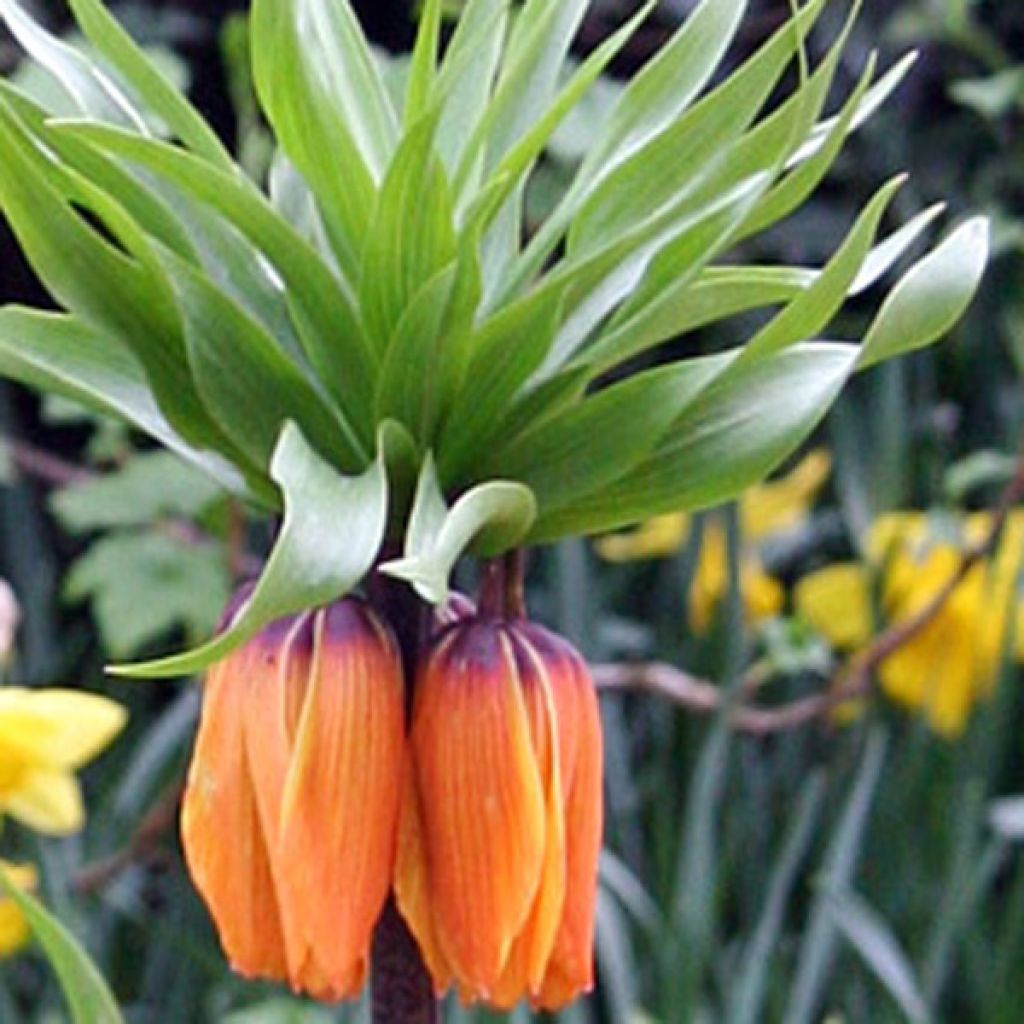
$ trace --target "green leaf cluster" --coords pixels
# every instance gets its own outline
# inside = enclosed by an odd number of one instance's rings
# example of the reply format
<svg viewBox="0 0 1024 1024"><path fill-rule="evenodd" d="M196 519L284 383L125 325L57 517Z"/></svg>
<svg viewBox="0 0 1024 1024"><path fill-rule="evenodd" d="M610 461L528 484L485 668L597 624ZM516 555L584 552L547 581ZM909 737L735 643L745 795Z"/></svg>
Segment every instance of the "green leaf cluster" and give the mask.
<svg viewBox="0 0 1024 1024"><path fill-rule="evenodd" d="M883 239L882 224L902 178L881 187L820 269L734 263L738 244L786 218L815 191L847 138L899 84L912 58L879 75L872 55L853 91L826 112L856 9L813 67L805 45L826 0L809 0L730 76L715 77L747 10L746 0L702 0L672 39L619 94L565 192L529 238L524 219L526 191L549 143L651 11L651 3L577 65L568 56L588 0L468 0L444 46L441 0L426 0L403 95L390 92L348 0L253 0L250 23L251 67L258 98L278 146L267 183L251 181L187 100L96 0L68 0L90 50L53 38L13 0L0 0L0 13L21 44L65 92L77 116L55 118L12 84L0 85L0 203L29 260L64 311L0 310L0 372L127 421L286 521L266 574L231 633L194 658L162 663L163 672L199 667L274 616L345 593L371 568L386 534L404 545L404 558L389 568L440 601L454 559L474 543L483 552L619 527L667 510L713 506L764 476L809 435L852 373L934 341L957 319L976 291L988 254L986 222L969 220L898 280L861 343L830 340L827 332L846 301L887 275L937 213L932 209ZM765 325L732 350L683 360L666 356L667 342L750 310L763 312ZM421 481L410 520L400 498L420 469Z"/></svg>

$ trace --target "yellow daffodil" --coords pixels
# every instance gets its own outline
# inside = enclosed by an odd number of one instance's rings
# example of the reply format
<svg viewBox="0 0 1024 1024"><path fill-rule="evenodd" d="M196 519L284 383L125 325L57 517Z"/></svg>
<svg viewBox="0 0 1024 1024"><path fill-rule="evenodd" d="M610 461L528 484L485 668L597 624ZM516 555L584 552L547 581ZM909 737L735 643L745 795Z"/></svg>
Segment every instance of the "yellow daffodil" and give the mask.
<svg viewBox="0 0 1024 1024"><path fill-rule="evenodd" d="M17 953L27 944L30 937L30 928L21 909L15 901L0 890L0 958L7 958ZM0 869L9 884L24 891L33 891L38 883L38 874L34 866L14 864L0 860Z"/></svg>
<svg viewBox="0 0 1024 1024"><path fill-rule="evenodd" d="M80 829L85 821L80 787L74 772L100 753L120 731L126 721L126 711L118 704L101 696L71 690L0 687L0 814L7 814L39 832L55 836L68 835Z"/></svg>
<svg viewBox="0 0 1024 1024"><path fill-rule="evenodd" d="M991 559L974 567L928 624L885 660L878 671L882 688L891 698L921 712L937 733L952 739L962 734L974 704L990 694L999 664L1014 629L1013 655L1024 662L1024 608L1018 596L1017 582L1024 552L1024 512L1010 515L997 550ZM880 575L880 605L885 622L895 624L910 619L926 607L947 584L959 566L964 546L982 540L990 526L988 516L973 516L937 532L934 521L921 513L898 513L877 520L867 543L868 565L844 564L830 566L805 578L796 588L795 601L799 614L841 650L864 646L872 636L871 583Z"/></svg>
<svg viewBox="0 0 1024 1024"><path fill-rule="evenodd" d="M766 538L792 530L805 519L831 468L830 455L822 449L815 449L799 462L791 472L775 480L751 488L739 499L739 514L744 545L740 569L741 589L747 619L756 622L778 615L784 603L784 592L781 584L765 571L756 546ZM701 633L708 629L728 587L728 561L726 535L722 522L710 519L704 528L699 559L690 594L690 616L693 627ZM599 555L607 561L624 562L665 557L678 551L689 539L691 522L689 515L681 513L656 517L632 531L603 538L596 544Z"/></svg>

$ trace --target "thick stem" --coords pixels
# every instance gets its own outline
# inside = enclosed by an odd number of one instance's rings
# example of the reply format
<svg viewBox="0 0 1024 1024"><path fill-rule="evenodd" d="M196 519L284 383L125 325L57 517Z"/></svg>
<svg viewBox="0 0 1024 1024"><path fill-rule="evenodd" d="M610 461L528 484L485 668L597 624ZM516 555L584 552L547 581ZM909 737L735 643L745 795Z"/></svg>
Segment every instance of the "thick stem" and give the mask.
<svg viewBox="0 0 1024 1024"><path fill-rule="evenodd" d="M393 899L389 899L376 929L372 953L372 1024L438 1024L440 1018L431 980L416 943L396 908ZM371 601L391 624L400 645L407 684L408 705L410 710L416 667L429 636L431 610L406 584L374 574L371 584Z"/></svg>

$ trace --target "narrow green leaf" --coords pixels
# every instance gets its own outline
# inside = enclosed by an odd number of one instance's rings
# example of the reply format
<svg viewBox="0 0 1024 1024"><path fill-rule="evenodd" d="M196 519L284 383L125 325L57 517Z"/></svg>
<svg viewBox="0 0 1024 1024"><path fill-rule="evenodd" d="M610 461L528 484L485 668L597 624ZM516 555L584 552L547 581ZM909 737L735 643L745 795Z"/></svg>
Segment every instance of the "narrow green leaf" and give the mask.
<svg viewBox="0 0 1024 1024"><path fill-rule="evenodd" d="M233 159L205 120L132 39L99 0L68 0L76 20L84 35L123 77L140 98L161 118L173 134L198 155L225 170L233 168Z"/></svg>
<svg viewBox="0 0 1024 1024"><path fill-rule="evenodd" d="M428 111L430 107L437 68L443 7L443 0L425 0L419 16L419 26L410 64L403 116L403 127L407 130L418 122Z"/></svg>
<svg viewBox="0 0 1024 1024"><path fill-rule="evenodd" d="M255 590L228 630L204 646L190 652L155 661L109 668L112 674L134 678L179 676L198 672L230 653L270 622L303 609L332 602L350 592L370 570L383 540L387 520L388 484L382 456L360 477L342 477L310 447L298 428L290 422L283 429L271 466L271 475L284 495L284 521L277 541Z"/></svg>
<svg viewBox="0 0 1024 1024"><path fill-rule="evenodd" d="M807 853L820 817L826 790L824 775L819 770L810 776L804 784L791 817L784 843L773 869L763 907L754 933L744 954L730 993L728 1021L732 1024L745 1024L765 1017L764 997L766 985L799 869Z"/></svg>
<svg viewBox="0 0 1024 1024"><path fill-rule="evenodd" d="M737 234L737 241L763 231L799 208L819 185L838 155L849 134L860 103L868 88L874 73L877 56L872 53L858 83L816 153L800 164L769 192Z"/></svg>
<svg viewBox="0 0 1024 1024"><path fill-rule="evenodd" d="M587 364L595 376L678 332L676 326L679 306L690 312L690 303L686 296L699 273L721 250L760 199L768 182L764 178L761 186L743 191L738 195L711 206L654 258L639 285L597 338L580 352L579 360ZM556 348L565 344L565 335L560 335Z"/></svg>
<svg viewBox="0 0 1024 1024"><path fill-rule="evenodd" d="M449 578L457 560L472 543L483 557L493 557L519 544L529 529L536 515L536 502L532 492L521 484L503 481L491 481L474 488L461 496L449 511L446 507L433 460L429 457L423 467L402 559L382 564L380 571L410 583L424 600L435 605L443 604L449 597Z"/></svg>
<svg viewBox="0 0 1024 1024"><path fill-rule="evenodd" d="M987 219L978 217L964 223L933 251L912 267L891 292L864 340L858 366L862 369L894 356L926 346L949 330L969 305L980 285L989 256L989 227Z"/></svg>
<svg viewBox="0 0 1024 1024"><path fill-rule="evenodd" d="M518 186L547 145L551 137L567 115L575 108L611 62L628 42L653 10L655 0L650 0L616 32L601 44L582 64L535 123L509 150L497 166L492 179L503 178L506 197Z"/></svg>
<svg viewBox="0 0 1024 1024"><path fill-rule="evenodd" d="M77 107L87 116L131 128L145 134L147 129L141 116L121 89L100 69L82 53L50 33L28 15L16 0L0 0L0 14L14 37L30 56L54 76Z"/></svg>
<svg viewBox="0 0 1024 1024"><path fill-rule="evenodd" d="M45 159L6 105L0 101L0 150L6 170L0 177L0 202L34 270L61 305L114 335L138 358L163 414L182 437L197 448L219 444L222 434L209 419L193 387L173 305L169 304L165 287L148 271L113 245L75 210L65 195L70 183L68 173ZM105 201L104 213L118 208L112 200ZM121 210L121 226L133 224Z"/></svg>
<svg viewBox="0 0 1024 1024"><path fill-rule="evenodd" d="M682 361L640 373L601 391L572 408L549 419L511 441L485 462L487 474L519 480L530 486L545 513L596 492L634 467L654 450L656 445L689 405L725 370L735 355L730 353Z"/></svg>
<svg viewBox="0 0 1024 1024"><path fill-rule="evenodd" d="M441 478L447 481L458 479L499 436L504 417L513 398L542 363L549 350L559 315L560 298L556 293L538 292L500 311L477 330L471 342L473 355L464 383L441 435L438 458Z"/></svg>
<svg viewBox="0 0 1024 1024"><path fill-rule="evenodd" d="M273 337L252 318L213 285L205 275L167 251L162 258L176 292L184 320L186 344L195 381L204 402L229 436L256 466L268 465L285 421L294 419L311 443L341 469L351 472L365 465L358 441L345 433L344 426L309 381L281 351Z"/></svg>
<svg viewBox="0 0 1024 1024"><path fill-rule="evenodd" d="M358 24L346 0L254 0L251 16L251 38L254 78L259 98L279 142L314 190L340 270L350 284L358 279L360 253L376 195L375 181L386 167L397 126Z"/></svg>
<svg viewBox="0 0 1024 1024"><path fill-rule="evenodd" d="M425 284L456 257L456 240L453 207L443 167L433 147L436 124L436 114L425 118L404 137L382 185L376 211L368 228L360 277L359 300L368 334L380 353L387 351L399 322L412 300Z"/></svg>
<svg viewBox="0 0 1024 1024"><path fill-rule="evenodd" d="M931 1017L908 958L889 928L873 908L853 892L848 890L830 890L825 893L836 926L897 1004L907 1020L913 1024L926 1024Z"/></svg>
<svg viewBox="0 0 1024 1024"><path fill-rule="evenodd" d="M813 0L725 82L664 131L637 150L592 191L575 216L569 233L568 250L574 256L597 249L608 237L649 216L667 202L676 200L686 188L692 189L698 181L712 179L717 165L724 162L729 146L746 130L774 89L798 47L801 34L810 28L823 6L821 0Z"/></svg>
<svg viewBox="0 0 1024 1024"><path fill-rule="evenodd" d="M0 882L8 898L14 901L24 915L56 974L68 1005L74 1024L124 1024L124 1020L113 996L96 967L70 932L33 897L8 881L4 872L0 869Z"/></svg>
<svg viewBox="0 0 1024 1024"><path fill-rule="evenodd" d="M837 942L836 924L828 896L828 892L848 888L857 864L868 827L871 809L886 757L887 737L880 729L869 735L853 785L837 826L834 830L826 855L822 890L812 909L810 918L804 929L795 978L782 1019L785 1024L811 1024L830 976Z"/></svg>
<svg viewBox="0 0 1024 1024"><path fill-rule="evenodd" d="M896 192L905 181L905 176L899 176L881 188L860 215L843 243L812 285L794 299L747 343L740 358L745 362L757 360L797 342L814 337L827 325L844 301L852 285L859 275L870 252L881 218Z"/></svg>
<svg viewBox="0 0 1024 1024"><path fill-rule="evenodd" d="M445 54L436 84L436 101L444 103L437 133L437 148L450 175L455 173L466 146L474 136L487 107L502 51L508 19L509 0L469 0L460 14L459 20ZM470 171L467 184L470 189L476 187L477 175ZM482 159L476 163L482 168Z"/></svg>
<svg viewBox="0 0 1024 1024"><path fill-rule="evenodd" d="M404 424L415 438L425 442L432 436L439 416L447 400L450 383L447 367L439 352L445 340L446 315L454 287L456 267L449 266L437 274L424 285L410 304L398 324L381 372L376 408L378 420L391 417Z"/></svg>
<svg viewBox="0 0 1024 1024"><path fill-rule="evenodd" d="M70 316L8 306L0 310L0 375L77 402L95 412L125 421L204 470L231 491L243 494L245 486L239 474L230 464L210 453L197 451L186 444L168 424L156 404L141 368L131 353L114 338L108 337Z"/></svg>
<svg viewBox="0 0 1024 1024"><path fill-rule="evenodd" d="M619 163L662 131L684 111L709 81L735 35L747 6L747 0L703 0L674 35L630 82L588 154L571 189L575 193L605 175Z"/></svg>
<svg viewBox="0 0 1024 1024"><path fill-rule="evenodd" d="M668 512L709 508L723 503L766 476L794 450L816 426L852 371L857 346L829 343L811 343L794 346L758 362L742 364L737 360L675 421L656 451L630 473L586 498L548 510L543 505L529 542L545 543L573 533L594 533L616 529Z"/></svg>
<svg viewBox="0 0 1024 1024"><path fill-rule="evenodd" d="M284 282L293 319L310 362L366 448L372 433L372 403L376 378L376 357L369 347L355 309L344 288L312 248L305 242L241 176L219 172L178 148L94 124L62 124L61 130L80 134L106 151L141 165L223 215L265 256Z"/></svg>

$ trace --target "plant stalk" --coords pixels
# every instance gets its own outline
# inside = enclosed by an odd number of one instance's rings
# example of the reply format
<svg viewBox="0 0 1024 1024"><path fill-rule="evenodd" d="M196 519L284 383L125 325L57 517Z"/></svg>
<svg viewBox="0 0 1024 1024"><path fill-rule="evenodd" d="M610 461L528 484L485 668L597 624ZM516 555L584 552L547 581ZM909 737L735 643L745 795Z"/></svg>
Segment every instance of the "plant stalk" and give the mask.
<svg viewBox="0 0 1024 1024"><path fill-rule="evenodd" d="M388 900L377 926L373 942L371 978L373 1024L440 1024L439 1007L434 995L432 982L414 939L401 917L392 898ZM400 647L407 686L407 714L411 712L416 667L429 637L431 610L406 584L374 573L370 585L370 600L392 626Z"/></svg>

